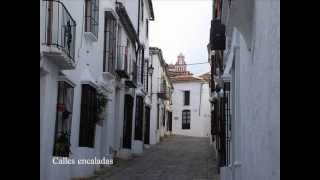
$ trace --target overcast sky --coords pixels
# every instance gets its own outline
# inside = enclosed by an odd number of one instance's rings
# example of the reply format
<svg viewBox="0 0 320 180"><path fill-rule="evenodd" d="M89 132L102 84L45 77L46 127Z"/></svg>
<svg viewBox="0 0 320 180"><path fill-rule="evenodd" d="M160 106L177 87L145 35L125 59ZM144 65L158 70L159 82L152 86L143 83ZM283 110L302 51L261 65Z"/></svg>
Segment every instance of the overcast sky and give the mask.
<svg viewBox="0 0 320 180"><path fill-rule="evenodd" d="M212 0L152 0L153 4L155 20L150 22L150 45L162 49L163 57L167 63L175 63L178 55L181 51L185 55L185 59L187 64L204 62L208 61L207 45L209 41L209 37L210 23L212 15ZM200 65L193 65L187 66L188 70L195 74L201 74L210 71L209 64L204 64Z"/></svg>

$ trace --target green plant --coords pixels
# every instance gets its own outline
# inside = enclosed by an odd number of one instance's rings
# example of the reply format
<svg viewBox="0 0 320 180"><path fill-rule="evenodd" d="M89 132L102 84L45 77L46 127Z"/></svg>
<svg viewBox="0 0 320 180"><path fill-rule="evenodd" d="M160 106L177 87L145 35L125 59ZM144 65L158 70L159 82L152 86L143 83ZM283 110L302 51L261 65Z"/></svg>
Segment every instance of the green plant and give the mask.
<svg viewBox="0 0 320 180"><path fill-rule="evenodd" d="M68 156L71 152L70 147L71 147L69 139L69 133L65 132L63 132L56 140L54 148L54 154L60 156Z"/></svg>
<svg viewBox="0 0 320 180"><path fill-rule="evenodd" d="M101 92L98 92L97 95L97 113L99 114L103 112L107 103L107 99L105 95Z"/></svg>

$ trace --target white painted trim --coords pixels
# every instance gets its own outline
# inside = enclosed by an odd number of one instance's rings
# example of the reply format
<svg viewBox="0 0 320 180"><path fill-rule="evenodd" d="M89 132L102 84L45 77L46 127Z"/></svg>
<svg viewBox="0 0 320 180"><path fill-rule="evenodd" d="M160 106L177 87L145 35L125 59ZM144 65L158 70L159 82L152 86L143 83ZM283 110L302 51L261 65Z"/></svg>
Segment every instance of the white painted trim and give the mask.
<svg viewBox="0 0 320 180"><path fill-rule="evenodd" d="M230 76L230 72L233 62L234 58L234 54L235 48L237 48L240 46L237 43L237 34L238 32L236 28L233 28L232 42L229 51L230 52L227 58L226 67L223 74L223 77L227 77Z"/></svg>
<svg viewBox="0 0 320 180"><path fill-rule="evenodd" d="M81 81L81 84L87 84L91 86L96 89L100 88L99 87L97 84L91 81L84 80L86 81Z"/></svg>
<svg viewBox="0 0 320 180"><path fill-rule="evenodd" d="M65 76L61 75L58 77L58 81L63 81L67 83L73 87L73 89L76 85L76 83L75 83L71 80Z"/></svg>
<svg viewBox="0 0 320 180"><path fill-rule="evenodd" d="M117 21L119 20L119 17L116 12L113 8L104 8L104 13L107 11L112 13L112 14Z"/></svg>

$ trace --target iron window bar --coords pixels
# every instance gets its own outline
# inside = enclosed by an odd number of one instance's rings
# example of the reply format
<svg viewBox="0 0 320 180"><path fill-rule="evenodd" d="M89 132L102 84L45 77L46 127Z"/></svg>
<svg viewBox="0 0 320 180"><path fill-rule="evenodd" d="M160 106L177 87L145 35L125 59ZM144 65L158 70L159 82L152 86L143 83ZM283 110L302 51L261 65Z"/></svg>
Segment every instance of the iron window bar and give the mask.
<svg viewBox="0 0 320 180"><path fill-rule="evenodd" d="M116 71L119 75L120 77L129 78L128 65L128 48L129 47L125 46L118 45L117 48L117 66Z"/></svg>
<svg viewBox="0 0 320 180"><path fill-rule="evenodd" d="M72 120L73 95L74 95L73 87L67 83L63 81L59 81L58 84L57 104L56 111L55 131L54 142L53 155L56 156L68 157L71 152L70 149L71 144L70 143L71 128Z"/></svg>
<svg viewBox="0 0 320 180"><path fill-rule="evenodd" d="M86 4L85 21L85 31L88 32L92 32L97 38L98 36L98 30L99 12L99 0L86 0Z"/></svg>
<svg viewBox="0 0 320 180"><path fill-rule="evenodd" d="M224 82L224 109L225 107L224 114L224 119L225 123L226 123L224 128L225 128L226 137L225 142L226 140L226 165L229 165L230 163L230 149L231 133L231 100L230 95L231 97L230 90L230 82Z"/></svg>
<svg viewBox="0 0 320 180"><path fill-rule="evenodd" d="M41 44L49 46L54 46L60 49L74 62L75 54L75 46L76 26L76 22L72 17L68 10L63 3L58 0L43 0L43 8L45 8L44 14L45 24L44 22L45 29L44 42Z"/></svg>
<svg viewBox="0 0 320 180"><path fill-rule="evenodd" d="M111 12L107 11L105 13L105 18L104 37L104 45L103 72L110 72L111 74L115 74L115 69L116 47L116 24L117 26L116 20L112 14Z"/></svg>

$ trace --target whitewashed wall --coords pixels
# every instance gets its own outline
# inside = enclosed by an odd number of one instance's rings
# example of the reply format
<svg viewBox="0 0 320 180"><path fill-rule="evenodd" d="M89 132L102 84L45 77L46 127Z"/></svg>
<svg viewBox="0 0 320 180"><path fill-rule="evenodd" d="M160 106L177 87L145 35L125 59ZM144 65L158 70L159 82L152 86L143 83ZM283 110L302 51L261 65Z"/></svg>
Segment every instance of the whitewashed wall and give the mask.
<svg viewBox="0 0 320 180"><path fill-rule="evenodd" d="M160 138L159 130L157 130L157 107L158 101L157 94L155 94L159 91L160 87L160 83L161 71L162 71L160 63L159 56L155 54L154 55L150 55L151 62L154 69L152 76L151 85L151 98L152 98L150 118L150 144L157 144L155 143L159 142ZM159 119L159 123L160 125L160 121Z"/></svg>
<svg viewBox="0 0 320 180"><path fill-rule="evenodd" d="M79 158L91 158L104 156L108 156L110 152L109 149L114 146L114 105L114 91L109 93L109 97L111 100L108 104L108 110L107 117L102 127L97 125L95 135L95 144L94 148L78 147L80 119L81 91L81 81L85 72L87 71L94 84L102 80L103 47L104 15L104 9L109 8L114 9L114 1L108 0L100 0L99 27L98 41L92 41L86 38L84 34L84 1L72 1L62 0L64 4L77 24L76 29L76 41L75 54L76 68L73 70L66 70L62 72L76 85L74 88L74 95L72 120L71 135L71 153L70 158L74 158L76 160ZM44 65L47 69L48 72L45 76L40 78L42 100L41 101L41 131L41 179L45 180L68 179L75 177L91 175L98 167L90 165L85 166L71 165L52 165L52 154L53 146L56 110L57 86L57 81L58 71L57 67L44 58ZM110 86L111 90L114 90L114 86Z"/></svg>
<svg viewBox="0 0 320 180"><path fill-rule="evenodd" d="M206 82L202 87L200 82L193 82L173 82L174 89L172 97L173 105L172 104L173 112L172 129L174 134L193 136L200 137L209 136L210 132L210 128L207 127L210 125L210 112L209 93L209 88ZM190 110L191 116L190 129L182 129L182 110ZM190 105L184 106L184 91L189 89L190 93ZM202 88L201 98L200 96L201 88ZM198 114L200 109L200 115ZM200 102L200 97L201 99L201 105Z"/></svg>
<svg viewBox="0 0 320 180"><path fill-rule="evenodd" d="M252 180L280 180L280 1L276 0L251 0L253 1L238 2L236 11L230 17L230 21L235 23L230 25L235 26L240 33L240 48L235 60L234 66L236 85L236 107L235 128L236 144L233 149L235 156L233 159L233 165L238 164L232 173L223 170L221 174L221 179ZM239 23L239 21L247 23Z"/></svg>

